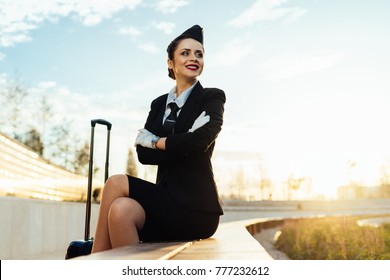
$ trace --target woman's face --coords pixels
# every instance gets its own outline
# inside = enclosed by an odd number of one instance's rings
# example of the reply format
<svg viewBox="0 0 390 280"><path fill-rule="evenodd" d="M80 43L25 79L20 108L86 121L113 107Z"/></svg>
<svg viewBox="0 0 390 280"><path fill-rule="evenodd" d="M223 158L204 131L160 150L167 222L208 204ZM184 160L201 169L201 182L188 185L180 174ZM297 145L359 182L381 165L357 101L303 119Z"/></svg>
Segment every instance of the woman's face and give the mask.
<svg viewBox="0 0 390 280"><path fill-rule="evenodd" d="M192 80L199 76L203 70L204 62L203 55L204 53L202 44L194 39L188 38L189 39L184 39L178 44L177 48L174 52L173 60L168 59L168 68L173 70L176 80L184 79L185 80Z"/></svg>

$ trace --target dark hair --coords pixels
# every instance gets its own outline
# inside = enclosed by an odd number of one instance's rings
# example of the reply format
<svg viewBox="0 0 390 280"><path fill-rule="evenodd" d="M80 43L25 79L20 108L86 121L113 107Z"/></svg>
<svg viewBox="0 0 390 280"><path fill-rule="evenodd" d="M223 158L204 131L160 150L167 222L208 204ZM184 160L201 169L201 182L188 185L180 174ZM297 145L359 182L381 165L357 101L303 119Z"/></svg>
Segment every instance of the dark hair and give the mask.
<svg viewBox="0 0 390 280"><path fill-rule="evenodd" d="M174 56L174 52L175 52L181 40L186 39L184 36L179 36L170 43L167 48L168 58L171 60L173 60ZM174 80L176 79L174 74L173 70L168 68L168 76Z"/></svg>
<svg viewBox="0 0 390 280"><path fill-rule="evenodd" d="M176 50L179 44L182 40L190 38L192 39L191 36L187 35L181 35L173 40L168 46L167 48L168 58L171 60L175 59L174 58L174 53ZM174 74L173 70L168 68L168 76L174 80L176 79Z"/></svg>

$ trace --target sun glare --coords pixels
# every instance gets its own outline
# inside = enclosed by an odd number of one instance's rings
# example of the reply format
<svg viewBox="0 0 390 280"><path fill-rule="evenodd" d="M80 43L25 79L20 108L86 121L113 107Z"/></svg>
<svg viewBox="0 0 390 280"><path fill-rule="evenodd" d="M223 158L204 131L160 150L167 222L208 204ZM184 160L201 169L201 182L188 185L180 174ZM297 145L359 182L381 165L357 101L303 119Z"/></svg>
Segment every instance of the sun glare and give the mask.
<svg viewBox="0 0 390 280"><path fill-rule="evenodd" d="M329 96L316 97L308 96L287 106L281 104L282 110L274 109L269 115L268 123L270 127L242 127L229 130L223 133L219 145L228 150L240 151L248 156L246 164L238 164L247 176L260 179L259 171L247 166L255 164L253 159L257 153L257 164L261 164L267 172L267 176L274 182L275 188L281 190L286 189L288 178L304 178L309 186L305 192L300 194L301 198L313 197L321 195L327 198L337 198L338 187L349 185L357 185L369 187L380 185L385 167L389 165L390 155L388 147L390 140L390 133L386 129L386 121L390 116L385 107L390 103L389 97L377 95L358 95L342 94L338 95L333 93Z"/></svg>

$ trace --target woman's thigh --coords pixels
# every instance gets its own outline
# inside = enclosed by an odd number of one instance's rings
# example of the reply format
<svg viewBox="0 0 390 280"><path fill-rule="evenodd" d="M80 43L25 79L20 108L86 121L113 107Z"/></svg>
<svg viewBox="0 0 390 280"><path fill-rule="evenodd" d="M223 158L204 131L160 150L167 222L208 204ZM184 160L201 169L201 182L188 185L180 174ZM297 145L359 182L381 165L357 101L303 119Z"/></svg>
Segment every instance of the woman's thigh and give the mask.
<svg viewBox="0 0 390 280"><path fill-rule="evenodd" d="M146 217L143 229L139 232L140 240L145 242L154 241L185 240L189 240L206 238L212 235L215 231L219 223L219 214L201 212L192 210L184 207L175 201L167 188L136 178L129 176L130 192L129 196L139 202L145 211Z"/></svg>

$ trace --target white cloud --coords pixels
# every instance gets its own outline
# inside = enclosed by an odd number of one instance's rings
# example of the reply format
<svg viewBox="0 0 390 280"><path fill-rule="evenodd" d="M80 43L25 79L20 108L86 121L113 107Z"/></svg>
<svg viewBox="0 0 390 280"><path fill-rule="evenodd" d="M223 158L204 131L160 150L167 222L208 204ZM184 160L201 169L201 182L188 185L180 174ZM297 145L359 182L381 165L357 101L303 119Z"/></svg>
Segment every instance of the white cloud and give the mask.
<svg viewBox="0 0 390 280"><path fill-rule="evenodd" d="M237 39L228 43L220 50L216 53L211 56L212 57L211 64L218 67L225 66L234 66L238 64L253 51L255 47L253 43L249 43L244 40Z"/></svg>
<svg viewBox="0 0 390 280"><path fill-rule="evenodd" d="M154 24L155 26L158 30L162 30L163 32L167 34L172 34L173 32L174 27L175 29L175 24L170 22L159 22Z"/></svg>
<svg viewBox="0 0 390 280"><path fill-rule="evenodd" d="M31 23L21 22L15 22L14 24L6 26L2 29L2 32L6 33L10 33L23 32L35 29L36 27L36 25Z"/></svg>
<svg viewBox="0 0 390 280"><path fill-rule="evenodd" d="M84 18L83 23L84 25L89 26L94 26L98 24L102 21L102 17L101 16L96 14L91 14L93 15L88 15Z"/></svg>
<svg viewBox="0 0 390 280"><path fill-rule="evenodd" d="M315 52L301 53L297 53L289 52L279 56L279 57L265 61L262 66L263 77L267 80L273 81L277 81L307 74L329 68L333 66L342 62L345 58L344 54L325 51L317 51Z"/></svg>
<svg viewBox="0 0 390 280"><path fill-rule="evenodd" d="M138 47L142 50L148 53L152 54L156 54L160 52L160 50L154 43L150 42L148 43L140 44Z"/></svg>
<svg viewBox="0 0 390 280"><path fill-rule="evenodd" d="M290 24L296 21L306 13L307 11L306 9L298 8L290 8L287 14L289 15L286 17L284 22L287 24Z"/></svg>
<svg viewBox="0 0 390 280"><path fill-rule="evenodd" d="M74 7L72 11L82 17L84 25L95 25L101 22L105 18L109 18L115 13L121 10L126 9L133 10L142 3L142 0L93 0L85 1L71 0Z"/></svg>
<svg viewBox="0 0 390 280"><path fill-rule="evenodd" d="M5 77L7 77L6 73L0 73L0 88L6 86L7 82L7 78Z"/></svg>
<svg viewBox="0 0 390 280"><path fill-rule="evenodd" d="M279 19L284 18L286 23L290 23L296 20L306 13L306 10L298 7L290 7L284 8L278 7L288 1L286 0L257 0L252 6L243 12L237 17L229 22L229 24L238 27L243 27L252 25L257 22L262 21L270 21Z"/></svg>
<svg viewBox="0 0 390 280"><path fill-rule="evenodd" d="M2 34L0 31L0 47L9 47L13 46L18 43L20 43L27 42L32 40L31 37L25 34Z"/></svg>
<svg viewBox="0 0 390 280"><path fill-rule="evenodd" d="M85 0L81 1L77 0L54 0L50 1L34 0L24 1L26 0L2 0L0 3L0 47L11 47L18 43L25 42L31 40L29 32L39 27L39 24L45 21L55 21L62 17L66 17L72 14L76 15L85 26L92 26L98 24L103 20L110 17L117 12L125 9L132 10L141 4L143 0Z"/></svg>
<svg viewBox="0 0 390 280"><path fill-rule="evenodd" d="M127 26L129 27L120 27L118 30L119 34L125 35L138 36L142 34L142 33L138 28L131 26Z"/></svg>
<svg viewBox="0 0 390 280"><path fill-rule="evenodd" d="M188 1L184 0L161 0L157 3L156 7L157 11L164 13L175 13L178 9L179 8L188 5Z"/></svg>
<svg viewBox="0 0 390 280"><path fill-rule="evenodd" d="M44 82L40 82L38 85L39 88L47 90L45 89L48 89L53 88L57 86L57 83L54 81L42 81Z"/></svg>

